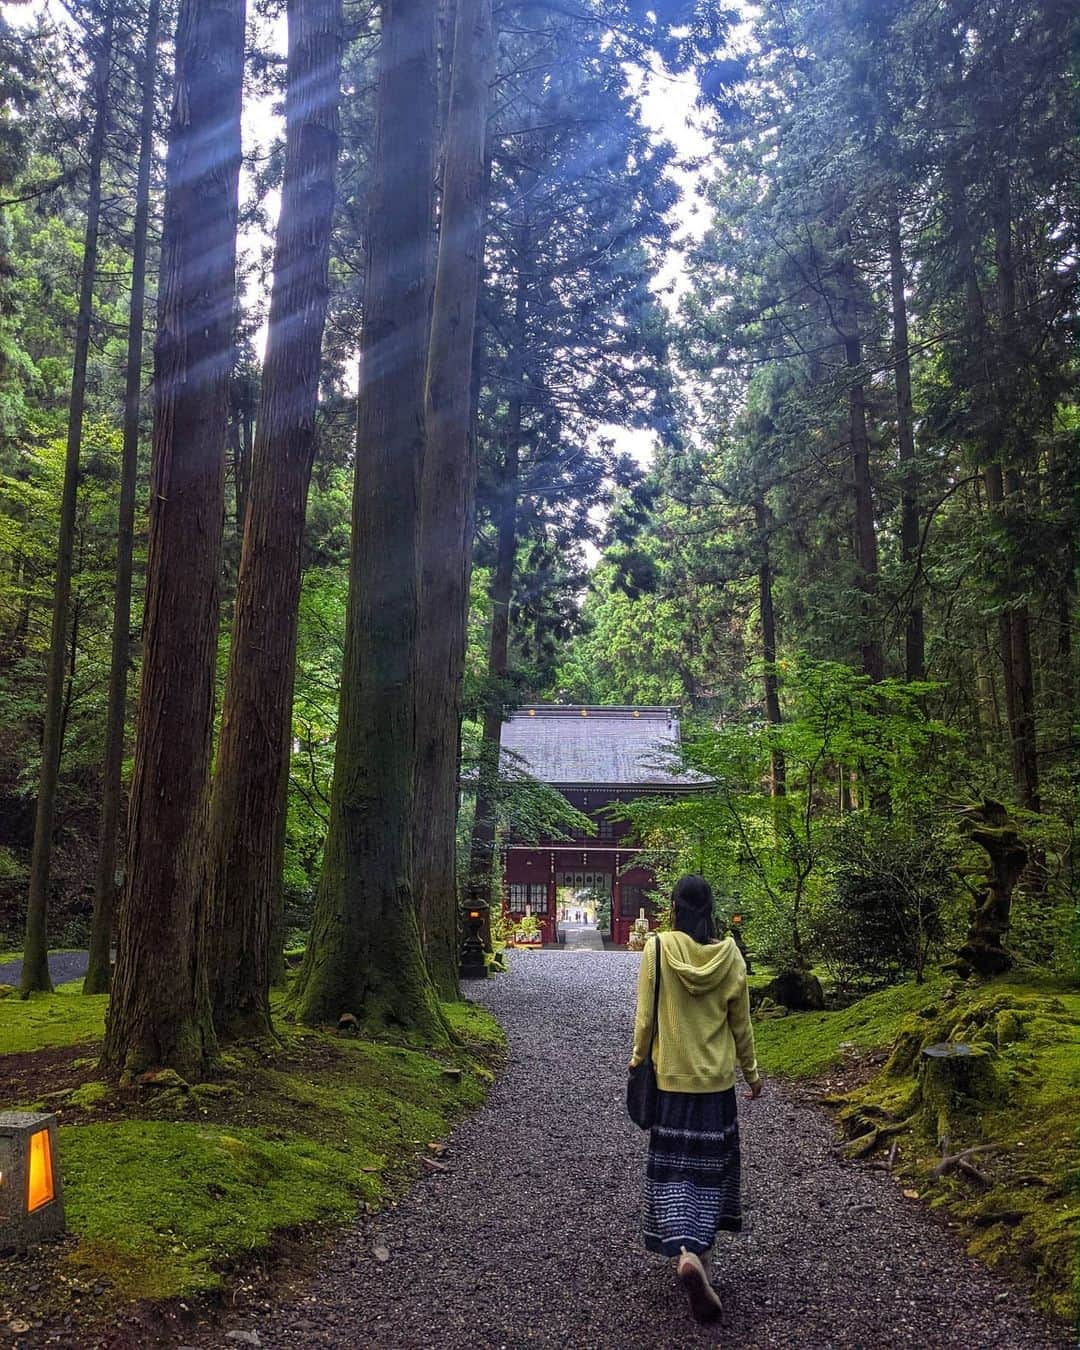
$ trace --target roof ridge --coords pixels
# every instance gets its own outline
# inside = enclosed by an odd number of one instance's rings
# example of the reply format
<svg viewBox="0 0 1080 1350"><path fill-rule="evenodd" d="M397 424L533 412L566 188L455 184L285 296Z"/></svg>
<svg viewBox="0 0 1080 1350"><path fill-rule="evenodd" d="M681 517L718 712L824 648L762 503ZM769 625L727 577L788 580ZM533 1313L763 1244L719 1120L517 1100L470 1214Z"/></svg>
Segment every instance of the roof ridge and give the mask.
<svg viewBox="0 0 1080 1350"><path fill-rule="evenodd" d="M602 705L580 704L527 703L511 710L510 718L520 714L541 717L556 717L579 716L639 718L678 720L680 715L679 709L670 705Z"/></svg>

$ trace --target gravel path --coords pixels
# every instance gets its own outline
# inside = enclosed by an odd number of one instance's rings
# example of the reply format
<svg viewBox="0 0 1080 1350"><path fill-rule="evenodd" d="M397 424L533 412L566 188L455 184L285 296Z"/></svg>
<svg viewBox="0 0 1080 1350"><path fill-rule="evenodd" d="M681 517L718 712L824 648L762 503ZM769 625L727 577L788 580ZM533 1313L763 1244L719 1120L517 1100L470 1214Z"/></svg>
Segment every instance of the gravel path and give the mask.
<svg viewBox="0 0 1080 1350"><path fill-rule="evenodd" d="M882 1174L862 1171L831 1156L828 1119L789 1102L775 1086L742 1112L749 1232L718 1244L714 1273L726 1310L712 1330L691 1323L669 1266L640 1248L637 1231L645 1138L623 1114L623 1092L638 956L625 952L545 951L514 956L510 972L474 992L503 1019L511 1040L511 1064L484 1109L455 1132L447 1158L452 1171L420 1181L394 1209L357 1224L329 1254L302 1298L233 1330L255 1330L267 1350L301 1347L486 1350L524 1346L594 1350L711 1345L826 1350L830 1347L942 1347L1047 1350L1070 1343L1035 1315L1021 1294L1003 1286ZM219 1331L213 1345L239 1344ZM377 1260L375 1246L388 1248L389 1260Z"/></svg>
<svg viewBox="0 0 1080 1350"><path fill-rule="evenodd" d="M88 965L88 951L72 951L49 954L49 969L54 985L81 979L86 973ZM0 964L0 984L10 984L17 985L21 976L22 962L21 958L16 960Z"/></svg>

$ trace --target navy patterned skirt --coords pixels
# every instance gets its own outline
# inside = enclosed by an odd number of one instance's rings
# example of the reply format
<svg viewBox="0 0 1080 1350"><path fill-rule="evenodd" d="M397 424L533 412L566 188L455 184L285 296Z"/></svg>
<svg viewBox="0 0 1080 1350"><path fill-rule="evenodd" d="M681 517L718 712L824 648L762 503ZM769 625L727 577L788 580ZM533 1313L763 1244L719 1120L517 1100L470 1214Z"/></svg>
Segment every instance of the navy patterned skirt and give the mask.
<svg viewBox="0 0 1080 1350"><path fill-rule="evenodd" d="M740 1175L740 1156L736 1093L733 1087L725 1092L703 1093L658 1092L657 1119L650 1132L646 1172L643 1228L645 1248L669 1257L677 1257L682 1248L700 1255L712 1247L717 1231L740 1231L742 1226Z"/></svg>

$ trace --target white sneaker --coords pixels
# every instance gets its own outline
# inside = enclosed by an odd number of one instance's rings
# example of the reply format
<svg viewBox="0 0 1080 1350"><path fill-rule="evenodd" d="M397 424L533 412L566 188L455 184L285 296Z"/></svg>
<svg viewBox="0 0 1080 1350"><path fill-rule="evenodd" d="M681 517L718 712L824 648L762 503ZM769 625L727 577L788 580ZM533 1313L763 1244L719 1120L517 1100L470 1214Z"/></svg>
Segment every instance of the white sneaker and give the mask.
<svg viewBox="0 0 1080 1350"><path fill-rule="evenodd" d="M688 1252L684 1248L678 1260L677 1269L677 1277L687 1294L693 1316L699 1323L713 1322L719 1315L722 1309L721 1301L710 1283L707 1273L700 1259L696 1254Z"/></svg>

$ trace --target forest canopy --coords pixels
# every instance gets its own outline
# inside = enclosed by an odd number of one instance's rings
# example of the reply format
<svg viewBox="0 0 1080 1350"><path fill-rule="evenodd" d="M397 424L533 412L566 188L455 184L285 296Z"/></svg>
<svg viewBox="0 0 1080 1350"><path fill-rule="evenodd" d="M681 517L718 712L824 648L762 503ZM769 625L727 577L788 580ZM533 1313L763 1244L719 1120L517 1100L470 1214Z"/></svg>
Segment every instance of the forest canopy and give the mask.
<svg viewBox="0 0 1080 1350"><path fill-rule="evenodd" d="M306 949L292 997L300 1020L330 1022L347 1006L375 1031L410 1029L436 1043L448 1034L437 1000L457 991L458 903L468 886L496 897L501 833L573 829L574 812L537 783L498 780L499 730L506 710L526 701L669 704L684 709L686 761L710 779L708 792L628 807L663 886L684 869L706 872L763 957L785 970L829 963L838 981L920 976L934 953L986 974L1018 960L1064 969L1075 943L1077 377L1079 17L1069 0L882 0L642 7L631 0L355 4L321 0L245 8L242 0L85 0L29 6L0 27L0 930L25 946L23 992L49 988L48 943L91 947L90 991L114 986L104 1061L116 1075L170 1063L197 1074L219 1039L263 1032L284 949ZM664 80L693 90L700 155L654 114ZM283 130L265 150L249 133L270 107Z"/></svg>

